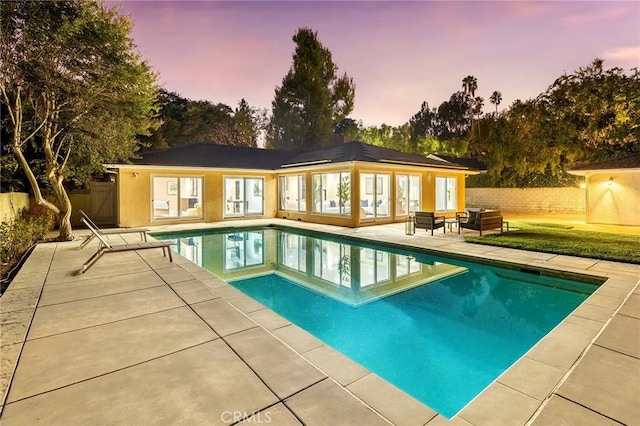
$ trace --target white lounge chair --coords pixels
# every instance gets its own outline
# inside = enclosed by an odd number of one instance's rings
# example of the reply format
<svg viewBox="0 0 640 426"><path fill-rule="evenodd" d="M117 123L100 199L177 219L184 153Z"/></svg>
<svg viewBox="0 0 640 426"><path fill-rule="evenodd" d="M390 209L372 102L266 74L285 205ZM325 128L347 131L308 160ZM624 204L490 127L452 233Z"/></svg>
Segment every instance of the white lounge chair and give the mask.
<svg viewBox="0 0 640 426"><path fill-rule="evenodd" d="M105 254L112 253L141 250L145 249L162 248L164 257L168 255L171 263L173 260L170 246L174 242L169 240L165 241L160 241L133 243L114 245L109 244L103 237L85 218L81 218L81 220L88 228L92 233L100 242L98 249L81 267L80 273L84 273Z"/></svg>
<svg viewBox="0 0 640 426"><path fill-rule="evenodd" d="M80 210L80 214L82 215L81 222L83 218L87 224L88 222L99 234L104 235L109 235L131 233L139 233L142 240L146 242L147 240L147 234L146 234L149 230L146 228L121 228L117 229L101 230L89 217L84 211ZM79 248L82 249L91 241L95 238L95 234L91 234L81 243Z"/></svg>

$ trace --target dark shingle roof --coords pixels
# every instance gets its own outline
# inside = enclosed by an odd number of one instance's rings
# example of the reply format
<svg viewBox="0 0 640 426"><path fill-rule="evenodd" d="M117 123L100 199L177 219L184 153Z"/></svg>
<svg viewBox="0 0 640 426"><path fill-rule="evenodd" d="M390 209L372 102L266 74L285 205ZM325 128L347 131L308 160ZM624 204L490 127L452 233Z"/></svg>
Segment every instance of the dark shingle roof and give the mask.
<svg viewBox="0 0 640 426"><path fill-rule="evenodd" d="M431 157L435 157L443 160L448 162L483 171L487 171L487 166L482 163L482 162L475 158L460 158L446 155L436 154L432 154Z"/></svg>
<svg viewBox="0 0 640 426"><path fill-rule="evenodd" d="M454 168L467 169L467 167L418 155L404 153L390 149L367 144L360 142L354 141L332 147L301 153L288 160L283 162L283 167L313 163L329 162L334 163L354 161L422 165L436 167Z"/></svg>
<svg viewBox="0 0 640 426"><path fill-rule="evenodd" d="M290 152L277 150L269 150L240 146L220 145L204 143L174 147L166 150L150 152L142 155L140 159L134 160L134 164L143 165L225 168L261 169L266 170L273 170L279 168L282 162L295 154Z"/></svg>
<svg viewBox="0 0 640 426"><path fill-rule="evenodd" d="M334 163L355 161L384 163L407 164L446 168L469 169L463 165L448 162L413 154L409 154L360 142L351 142L331 147L305 152L296 152L277 150L268 150L238 146L220 145L204 143L174 147L167 150L158 151L142 154L140 159L132 161L137 165L192 167L233 168L272 170L309 164Z"/></svg>
<svg viewBox="0 0 640 426"><path fill-rule="evenodd" d="M630 156L598 162L570 169L573 171L580 171L603 170L625 169L629 169L640 168L640 154L636 154Z"/></svg>

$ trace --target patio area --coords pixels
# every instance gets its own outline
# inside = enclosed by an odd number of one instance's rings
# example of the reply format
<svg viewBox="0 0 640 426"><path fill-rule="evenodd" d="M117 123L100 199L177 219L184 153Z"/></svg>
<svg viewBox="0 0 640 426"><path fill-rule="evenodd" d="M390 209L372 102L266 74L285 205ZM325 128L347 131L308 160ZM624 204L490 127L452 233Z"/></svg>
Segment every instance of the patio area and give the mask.
<svg viewBox="0 0 640 426"><path fill-rule="evenodd" d="M506 262L553 271L607 278L605 283L575 311L450 421L271 311L176 253L172 264L158 249L106 255L83 276L75 273L97 247L96 240L80 251L80 241L39 244L0 300L2 335L0 390L4 396L0 421L3 425L155 424L222 424L253 423L325 425L525 425L640 424L640 265L549 254L465 243L456 233L404 235L404 223L352 229L277 219L159 227L152 231L277 224L431 250L458 257L469 256L495 265ZM133 233L109 236L110 242L136 242L140 238Z"/></svg>

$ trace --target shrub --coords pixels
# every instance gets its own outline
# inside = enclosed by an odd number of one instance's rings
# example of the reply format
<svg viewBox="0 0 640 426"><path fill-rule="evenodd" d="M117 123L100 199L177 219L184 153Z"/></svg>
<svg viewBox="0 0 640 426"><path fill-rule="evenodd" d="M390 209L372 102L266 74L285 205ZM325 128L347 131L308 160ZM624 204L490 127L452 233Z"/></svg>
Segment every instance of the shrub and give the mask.
<svg viewBox="0 0 640 426"><path fill-rule="evenodd" d="M502 181L501 177L494 178L487 173L470 176L466 179L466 188L479 188L483 187L502 188L516 187L519 188L533 188L570 187L576 187L580 181L580 178L563 171L555 173L547 172L546 173L532 172L526 174L523 177L515 178L513 182L506 184Z"/></svg>
<svg viewBox="0 0 640 426"><path fill-rule="evenodd" d="M23 209L16 220L9 222L2 222L0 225L0 261L4 264L8 264L17 260L30 246L44 238L47 232L53 229L55 222L55 215L51 210L45 207L32 203L27 209Z"/></svg>

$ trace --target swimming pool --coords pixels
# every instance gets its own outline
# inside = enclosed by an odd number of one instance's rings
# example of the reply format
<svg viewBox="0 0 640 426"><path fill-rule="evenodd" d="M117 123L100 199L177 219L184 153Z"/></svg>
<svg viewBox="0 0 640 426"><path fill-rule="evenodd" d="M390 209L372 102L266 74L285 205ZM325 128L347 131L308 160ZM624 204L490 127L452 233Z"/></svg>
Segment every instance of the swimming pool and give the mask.
<svg viewBox="0 0 640 426"><path fill-rule="evenodd" d="M177 251L339 351L445 416L452 417L569 314L596 289L595 285L412 252L285 229L261 228L159 235L158 238L175 238Z"/></svg>

